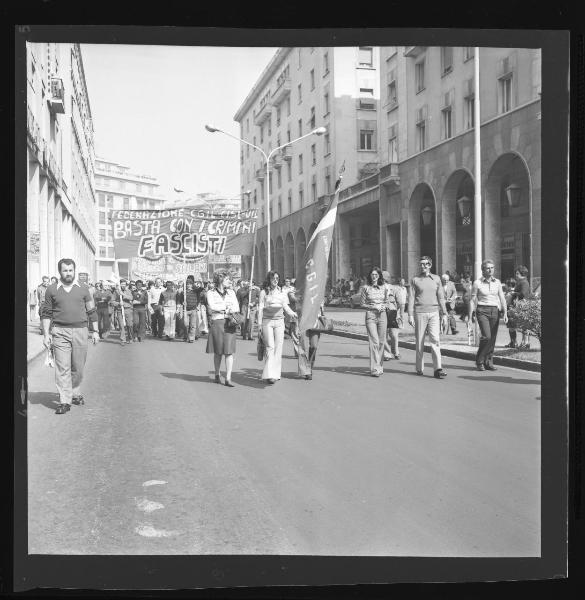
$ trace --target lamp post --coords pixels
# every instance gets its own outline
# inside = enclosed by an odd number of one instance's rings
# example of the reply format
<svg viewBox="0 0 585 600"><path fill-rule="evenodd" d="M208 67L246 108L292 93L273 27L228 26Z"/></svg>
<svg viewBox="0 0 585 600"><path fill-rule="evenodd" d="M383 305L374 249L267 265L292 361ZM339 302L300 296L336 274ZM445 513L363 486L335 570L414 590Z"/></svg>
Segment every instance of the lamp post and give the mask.
<svg viewBox="0 0 585 600"><path fill-rule="evenodd" d="M249 142L231 134L219 128L206 124L205 129L211 133L220 132L234 139L258 150L264 158L266 165L266 179L265 183L266 189L267 234L267 270L271 271L270 248L270 225L271 221L270 204L270 186L269 182L270 172L270 158L279 150L312 135L323 135L328 130L324 127L315 128L308 133L282 145L276 147L267 155L261 148Z"/></svg>

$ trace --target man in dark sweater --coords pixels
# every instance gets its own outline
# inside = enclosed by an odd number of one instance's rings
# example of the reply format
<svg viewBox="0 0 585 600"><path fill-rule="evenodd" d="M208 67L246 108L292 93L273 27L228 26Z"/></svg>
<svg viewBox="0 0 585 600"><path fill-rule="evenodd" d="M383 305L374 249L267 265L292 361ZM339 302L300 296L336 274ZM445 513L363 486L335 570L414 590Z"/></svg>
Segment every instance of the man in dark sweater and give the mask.
<svg viewBox="0 0 585 600"><path fill-rule="evenodd" d="M97 324L97 314L94 301L87 287L78 283L75 277L76 263L71 259L61 259L58 264L61 280L56 284L52 284L47 288L41 314L44 337L43 344L48 349L53 348L54 356L56 383L60 398L60 403L55 414L63 414L69 411L72 403L78 405L85 403L79 389L83 377L83 370L86 362L88 338L88 319L92 326L92 337L94 345L100 340Z"/></svg>
<svg viewBox="0 0 585 600"><path fill-rule="evenodd" d="M188 278L186 284L186 292L184 300L184 320L186 340L190 343L192 343L199 338L198 317L199 295L198 291L194 289L194 281Z"/></svg>

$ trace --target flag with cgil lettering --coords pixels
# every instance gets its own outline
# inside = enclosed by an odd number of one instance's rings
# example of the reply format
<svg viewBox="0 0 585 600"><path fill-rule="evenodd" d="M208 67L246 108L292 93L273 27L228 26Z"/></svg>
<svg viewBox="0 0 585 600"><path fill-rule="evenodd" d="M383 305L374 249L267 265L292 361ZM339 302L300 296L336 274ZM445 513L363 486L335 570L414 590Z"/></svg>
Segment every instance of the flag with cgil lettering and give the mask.
<svg viewBox="0 0 585 600"><path fill-rule="evenodd" d="M339 172L339 177L336 183L334 196L309 241L303 257L302 263L298 266L296 281L297 293L300 316L298 328L301 333L309 329L315 328L319 314L319 308L324 299L325 289L328 273L328 261L336 218L340 187L343 173L345 169L345 162Z"/></svg>

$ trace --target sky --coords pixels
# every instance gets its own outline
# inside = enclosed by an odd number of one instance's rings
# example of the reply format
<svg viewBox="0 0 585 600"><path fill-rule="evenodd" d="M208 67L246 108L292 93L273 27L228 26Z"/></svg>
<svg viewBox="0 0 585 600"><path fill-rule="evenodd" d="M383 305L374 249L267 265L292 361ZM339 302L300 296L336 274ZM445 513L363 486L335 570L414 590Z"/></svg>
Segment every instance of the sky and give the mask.
<svg viewBox="0 0 585 600"><path fill-rule="evenodd" d="M239 127L233 117L278 48L245 48L82 44L81 49L94 127L96 156L129 166L132 171L157 177L161 184L161 190L171 200L178 196L172 192L173 187L183 190L189 195L205 192L218 193L230 198L238 197L240 192L239 143L220 133L210 134L203 127L209 123L239 137Z"/></svg>

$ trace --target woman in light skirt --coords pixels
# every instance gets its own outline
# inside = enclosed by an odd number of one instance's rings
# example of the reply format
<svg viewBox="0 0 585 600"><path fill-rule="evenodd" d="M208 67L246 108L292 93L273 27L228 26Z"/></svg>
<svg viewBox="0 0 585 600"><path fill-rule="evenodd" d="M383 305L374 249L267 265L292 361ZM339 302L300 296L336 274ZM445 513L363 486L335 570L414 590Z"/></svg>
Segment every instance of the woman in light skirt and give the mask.
<svg viewBox="0 0 585 600"><path fill-rule="evenodd" d="M259 297L258 318L265 346L265 363L261 378L271 385L281 378L281 369L284 334L284 313L294 319L298 318L297 314L290 309L288 295L282 291L279 285L280 275L275 271L269 271L263 284Z"/></svg>
<svg viewBox="0 0 585 600"><path fill-rule="evenodd" d="M216 271L214 275L214 284L213 289L208 290L206 295L208 312L210 317L208 325L209 329L206 352L214 355L215 383L221 383L220 372L222 358L225 358L226 373L224 386L234 387L231 378L236 347L236 331L226 331L226 318L232 313L238 313L240 309L235 293L232 287L229 274L224 271Z"/></svg>

